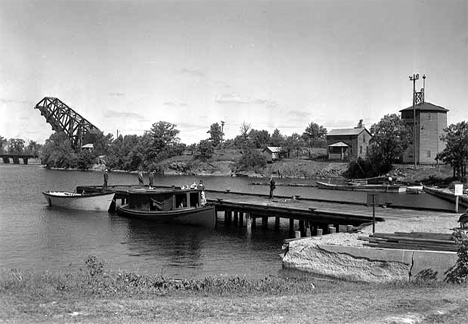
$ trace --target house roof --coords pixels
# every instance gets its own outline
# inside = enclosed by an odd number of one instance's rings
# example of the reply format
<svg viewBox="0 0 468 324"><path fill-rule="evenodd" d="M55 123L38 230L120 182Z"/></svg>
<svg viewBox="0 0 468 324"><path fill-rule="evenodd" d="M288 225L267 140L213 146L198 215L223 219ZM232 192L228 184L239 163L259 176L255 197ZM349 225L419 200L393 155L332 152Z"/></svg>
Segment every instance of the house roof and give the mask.
<svg viewBox="0 0 468 324"><path fill-rule="evenodd" d="M449 110L440 106L435 105L429 102L424 102L415 106L415 109L421 111L428 111L445 112L449 111ZM413 110L413 106L410 106L410 107L400 110L400 112L407 111L411 111Z"/></svg>
<svg viewBox="0 0 468 324"><path fill-rule="evenodd" d="M262 152L266 151L267 150L271 152L272 153L279 153L281 151L281 147L266 147Z"/></svg>
<svg viewBox="0 0 468 324"><path fill-rule="evenodd" d="M354 135L358 136L361 132L365 131L369 133L370 135L370 132L365 128L348 128L346 129L334 129L329 132L327 136L331 136Z"/></svg>
<svg viewBox="0 0 468 324"><path fill-rule="evenodd" d="M348 147L350 146L343 142L339 142L335 143L327 146L332 147Z"/></svg>
<svg viewBox="0 0 468 324"><path fill-rule="evenodd" d="M87 144L86 144L81 147L83 148L94 148L94 145L91 143Z"/></svg>

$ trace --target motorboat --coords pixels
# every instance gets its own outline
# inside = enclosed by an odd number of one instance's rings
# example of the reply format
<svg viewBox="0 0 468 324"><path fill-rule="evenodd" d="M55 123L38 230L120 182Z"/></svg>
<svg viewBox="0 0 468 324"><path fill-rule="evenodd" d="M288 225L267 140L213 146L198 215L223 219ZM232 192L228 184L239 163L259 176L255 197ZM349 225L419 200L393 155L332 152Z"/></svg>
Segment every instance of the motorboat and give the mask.
<svg viewBox="0 0 468 324"><path fill-rule="evenodd" d="M116 208L117 214L122 216L160 222L194 225L212 228L216 227L216 215L214 206L206 204L205 191L197 188L183 188L172 187L174 188L132 189L127 192L127 203Z"/></svg>
<svg viewBox="0 0 468 324"><path fill-rule="evenodd" d="M88 193L82 192L82 193L62 191L46 191L42 192L47 202L50 207L58 207L77 210L98 211L108 211L112 202L114 198L115 192L104 192Z"/></svg>

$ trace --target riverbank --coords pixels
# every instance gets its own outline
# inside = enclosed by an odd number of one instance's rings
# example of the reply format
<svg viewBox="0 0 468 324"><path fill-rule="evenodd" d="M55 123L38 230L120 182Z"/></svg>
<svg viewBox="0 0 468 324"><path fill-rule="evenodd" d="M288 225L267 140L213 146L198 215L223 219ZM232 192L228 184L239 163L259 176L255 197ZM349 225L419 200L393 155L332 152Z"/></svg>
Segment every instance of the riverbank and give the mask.
<svg viewBox="0 0 468 324"><path fill-rule="evenodd" d="M458 323L468 316L468 286L442 283L366 284L322 280L310 278L267 278L255 280L239 277L218 277L199 280L170 280L158 277L141 276L134 273L102 272L98 262L92 262L80 273L57 274L53 273L31 273L14 270L0 274L0 322L5 323L153 323L157 322L172 323L393 323Z"/></svg>

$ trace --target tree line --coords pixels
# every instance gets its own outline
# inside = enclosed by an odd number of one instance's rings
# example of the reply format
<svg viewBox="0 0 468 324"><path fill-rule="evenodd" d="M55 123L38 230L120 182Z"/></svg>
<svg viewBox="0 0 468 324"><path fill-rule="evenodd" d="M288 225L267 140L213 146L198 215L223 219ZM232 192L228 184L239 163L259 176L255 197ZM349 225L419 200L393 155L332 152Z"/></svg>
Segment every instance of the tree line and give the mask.
<svg viewBox="0 0 468 324"><path fill-rule="evenodd" d="M110 169L130 171L139 170L160 170L160 161L188 152L193 155L195 159L209 160L214 153L215 149L240 149L248 159L265 159L255 150L270 146L281 147L283 156L289 156L293 152L303 147L326 147L326 128L313 122L309 124L301 135L295 133L290 136L283 136L277 128L271 135L268 131L253 129L251 125L245 122L240 125L239 135L232 139L225 139L220 123L213 123L207 131L207 138L202 140L197 144L186 145L180 141L177 125L163 121L155 122L143 135L121 135L115 138L110 134L99 133L95 140L93 150L82 150L77 152L73 149L67 134L58 132L54 133L41 145L31 141L26 147L23 139L8 139L0 137L0 152L8 152L12 154L32 153L39 156L45 166L51 168L76 168L84 170L89 169L97 160L101 160Z"/></svg>
<svg viewBox="0 0 468 324"><path fill-rule="evenodd" d="M42 163L48 167L88 169L100 158L110 169L130 171L139 170L159 170L161 161L189 151L195 159L209 160L217 149L240 149L243 157L238 163L240 169L253 169L266 166L266 161L258 150L270 146L281 148L280 157L298 157L301 151L317 147L326 148L326 136L328 132L326 128L314 122L309 123L302 134L294 133L289 136L282 135L279 129L275 129L272 134L265 130L259 130L252 128L251 124L244 122L239 126L239 135L231 139L225 139L220 123L213 123L207 131L207 138L202 140L198 144L186 145L180 141L177 125L163 121L155 122L143 135L121 135L116 138L111 134L98 133L93 149L75 152L66 134L62 133L53 133L43 145L30 141L26 147L23 139L6 139L0 135L0 153L39 155ZM373 135L365 158L350 162L346 176L351 178L376 176L389 172L394 163L399 163L404 151L412 144L411 130L397 114L390 114L384 116L379 122L371 126L370 133ZM468 160L468 123L463 121L445 128L441 139L447 143L445 149L436 156L435 162L442 162L452 167L454 178L465 179Z"/></svg>

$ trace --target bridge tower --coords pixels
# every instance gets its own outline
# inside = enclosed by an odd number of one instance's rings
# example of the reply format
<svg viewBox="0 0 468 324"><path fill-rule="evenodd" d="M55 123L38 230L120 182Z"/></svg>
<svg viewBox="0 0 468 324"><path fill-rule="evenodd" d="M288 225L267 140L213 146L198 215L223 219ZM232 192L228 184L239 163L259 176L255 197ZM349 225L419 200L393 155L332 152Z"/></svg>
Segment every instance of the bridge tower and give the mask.
<svg viewBox="0 0 468 324"><path fill-rule="evenodd" d="M80 151L83 144L94 143L97 134L101 131L95 126L60 100L60 99L52 97L44 97L40 102L36 104L35 109L39 109L41 113L45 118L47 123L51 125L53 130L57 132L63 132L68 136L75 151Z"/></svg>

